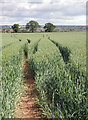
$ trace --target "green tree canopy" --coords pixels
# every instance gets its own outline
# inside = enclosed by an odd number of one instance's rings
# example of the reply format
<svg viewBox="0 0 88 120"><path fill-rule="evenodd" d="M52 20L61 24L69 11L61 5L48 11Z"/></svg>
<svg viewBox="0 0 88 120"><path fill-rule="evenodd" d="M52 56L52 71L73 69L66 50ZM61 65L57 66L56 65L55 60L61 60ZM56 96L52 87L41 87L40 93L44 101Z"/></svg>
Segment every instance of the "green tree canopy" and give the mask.
<svg viewBox="0 0 88 120"><path fill-rule="evenodd" d="M26 25L26 29L32 31L33 32L40 26L38 22L36 21L30 20L32 21L29 21Z"/></svg>
<svg viewBox="0 0 88 120"><path fill-rule="evenodd" d="M55 28L56 26L51 23L46 23L44 27L46 29L45 32L52 32Z"/></svg>
<svg viewBox="0 0 88 120"><path fill-rule="evenodd" d="M19 24L14 24L12 27L12 28L14 31L15 32L19 32L20 28L19 30Z"/></svg>

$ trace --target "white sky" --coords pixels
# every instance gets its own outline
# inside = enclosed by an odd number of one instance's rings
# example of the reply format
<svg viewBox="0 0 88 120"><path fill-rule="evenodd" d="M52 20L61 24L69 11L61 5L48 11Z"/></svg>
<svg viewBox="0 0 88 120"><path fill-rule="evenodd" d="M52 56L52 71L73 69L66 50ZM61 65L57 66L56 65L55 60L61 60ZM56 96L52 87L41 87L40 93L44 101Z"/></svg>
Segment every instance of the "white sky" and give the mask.
<svg viewBox="0 0 88 120"><path fill-rule="evenodd" d="M15 23L17 23L21 25L24 24L24 25L31 20L35 20L39 22L39 24L43 25L48 22L51 22L56 25L86 25L86 1L88 0L0 0L0 25L11 25Z"/></svg>

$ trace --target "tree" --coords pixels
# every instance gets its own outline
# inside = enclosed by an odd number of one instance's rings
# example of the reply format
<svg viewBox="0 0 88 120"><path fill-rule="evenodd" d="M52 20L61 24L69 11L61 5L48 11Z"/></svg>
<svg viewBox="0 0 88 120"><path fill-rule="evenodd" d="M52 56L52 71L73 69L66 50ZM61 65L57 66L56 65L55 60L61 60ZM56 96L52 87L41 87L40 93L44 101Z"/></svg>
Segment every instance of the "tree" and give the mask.
<svg viewBox="0 0 88 120"><path fill-rule="evenodd" d="M54 30L56 26L51 23L46 23L44 27L45 28L45 32L52 32Z"/></svg>
<svg viewBox="0 0 88 120"><path fill-rule="evenodd" d="M14 31L15 32L19 32L20 28L19 30L19 24L14 24L12 27L12 28Z"/></svg>
<svg viewBox="0 0 88 120"><path fill-rule="evenodd" d="M33 32L40 26L38 22L32 20L30 21L26 24L26 29L32 31Z"/></svg>

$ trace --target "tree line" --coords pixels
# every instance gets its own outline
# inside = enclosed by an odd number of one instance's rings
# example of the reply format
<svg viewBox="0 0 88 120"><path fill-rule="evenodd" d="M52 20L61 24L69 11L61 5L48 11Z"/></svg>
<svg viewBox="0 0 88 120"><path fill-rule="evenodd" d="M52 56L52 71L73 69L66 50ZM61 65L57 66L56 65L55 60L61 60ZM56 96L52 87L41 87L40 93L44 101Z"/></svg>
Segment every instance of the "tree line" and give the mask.
<svg viewBox="0 0 88 120"><path fill-rule="evenodd" d="M30 32L34 32L38 29L36 28L40 28L41 27L37 21L32 20L30 21L26 24L26 25L25 29ZM51 23L46 23L43 28L45 29L45 32L52 32L55 28L56 26ZM14 24L12 27L13 31L17 33L18 32L20 31L19 24Z"/></svg>

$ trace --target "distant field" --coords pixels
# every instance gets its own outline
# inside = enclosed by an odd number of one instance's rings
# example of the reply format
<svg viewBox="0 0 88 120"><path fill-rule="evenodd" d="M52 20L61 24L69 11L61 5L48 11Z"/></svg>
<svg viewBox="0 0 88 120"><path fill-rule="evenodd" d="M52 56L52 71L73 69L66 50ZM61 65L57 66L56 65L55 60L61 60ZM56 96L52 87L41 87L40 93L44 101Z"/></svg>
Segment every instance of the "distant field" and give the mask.
<svg viewBox="0 0 88 120"><path fill-rule="evenodd" d="M63 32L65 33L62 32L60 33L55 33L51 34L51 39L55 40L57 42L66 47L66 46L70 49L72 54L71 53L71 58L75 63L75 64L79 63L82 67L82 69L85 69L86 65L86 32Z"/></svg>
<svg viewBox="0 0 88 120"><path fill-rule="evenodd" d="M72 118L77 119L77 117L85 119L86 117L87 112L86 95L86 82L87 78L86 73L86 33L84 32L55 32L51 33L2 33L2 49L0 49L0 52L2 52L2 110L1 117L4 118L13 117L13 110L16 104L16 99L19 98L19 94L22 93L21 86L23 73L22 72L22 67L24 60L24 50L27 50L28 56L28 60L31 64L31 68L32 68L35 80L36 85L36 89L37 89L41 97L41 101L39 101L39 104L43 112L47 117L52 118L56 118L60 117L62 119Z"/></svg>

